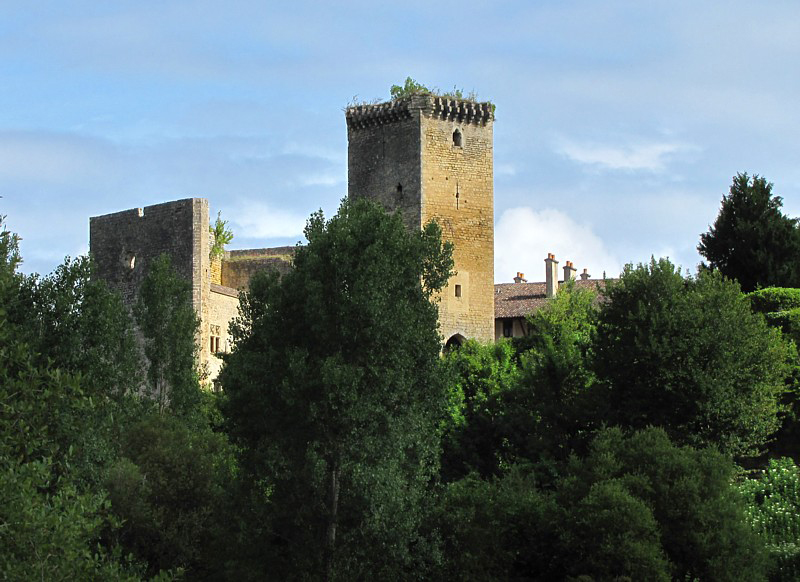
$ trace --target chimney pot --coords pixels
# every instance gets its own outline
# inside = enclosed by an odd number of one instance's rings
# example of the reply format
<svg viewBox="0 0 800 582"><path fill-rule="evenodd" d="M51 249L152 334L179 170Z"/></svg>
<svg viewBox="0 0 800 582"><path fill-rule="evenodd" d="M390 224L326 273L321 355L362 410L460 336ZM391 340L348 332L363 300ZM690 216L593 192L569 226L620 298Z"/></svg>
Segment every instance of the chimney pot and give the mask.
<svg viewBox="0 0 800 582"><path fill-rule="evenodd" d="M590 274L588 272L587 268L584 268L584 269L580 276L581 278L581 280L587 280L590 278Z"/></svg>

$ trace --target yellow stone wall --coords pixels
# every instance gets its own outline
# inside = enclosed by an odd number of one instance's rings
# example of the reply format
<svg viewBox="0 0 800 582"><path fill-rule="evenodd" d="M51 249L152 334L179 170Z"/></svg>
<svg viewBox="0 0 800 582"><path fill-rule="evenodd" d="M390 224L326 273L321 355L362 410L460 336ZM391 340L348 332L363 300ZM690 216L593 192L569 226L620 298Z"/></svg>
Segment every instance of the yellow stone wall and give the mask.
<svg viewBox="0 0 800 582"><path fill-rule="evenodd" d="M212 286L207 303L207 313L206 318L201 325L205 328L207 345L203 346L208 354L204 362L208 373L209 380L214 380L219 374L222 364L222 360L210 351L211 345L210 341L212 336L220 337L220 351L225 353L230 352L232 345L228 330L229 324L238 314L239 299L238 294L232 293L228 290L221 292Z"/></svg>
<svg viewBox="0 0 800 582"><path fill-rule="evenodd" d="M492 123L478 124L423 116L421 120L422 224L434 219L441 225L444 240L453 242L456 274L440 295L440 325L445 341L455 335L487 342L494 341L494 313L493 152ZM454 134L458 130L461 134L461 146L454 144ZM455 292L460 285L460 298Z"/></svg>

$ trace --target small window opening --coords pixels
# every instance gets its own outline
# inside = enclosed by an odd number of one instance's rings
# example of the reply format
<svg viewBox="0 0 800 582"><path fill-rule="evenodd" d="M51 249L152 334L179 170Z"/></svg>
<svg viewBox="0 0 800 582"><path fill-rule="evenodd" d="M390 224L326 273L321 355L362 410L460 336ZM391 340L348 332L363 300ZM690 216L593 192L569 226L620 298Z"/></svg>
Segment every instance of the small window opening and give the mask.
<svg viewBox="0 0 800 582"><path fill-rule="evenodd" d="M453 145L457 147L462 147L462 133L457 128L453 133Z"/></svg>
<svg viewBox="0 0 800 582"><path fill-rule="evenodd" d="M402 184L400 183L398 183L396 189L398 195L402 195L403 189Z"/></svg>
<svg viewBox="0 0 800 582"><path fill-rule="evenodd" d="M513 337L513 320L509 319L505 319L503 322L503 336L507 338Z"/></svg>
<svg viewBox="0 0 800 582"><path fill-rule="evenodd" d="M455 296L460 298L462 295L462 287L460 284L456 284L455 287Z"/></svg>

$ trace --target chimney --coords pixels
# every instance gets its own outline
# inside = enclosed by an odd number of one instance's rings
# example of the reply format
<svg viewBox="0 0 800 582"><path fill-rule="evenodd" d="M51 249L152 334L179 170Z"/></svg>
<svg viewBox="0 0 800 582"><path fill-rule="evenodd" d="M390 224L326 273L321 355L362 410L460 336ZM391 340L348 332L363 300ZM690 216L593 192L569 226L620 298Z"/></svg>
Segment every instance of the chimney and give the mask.
<svg viewBox="0 0 800 582"><path fill-rule="evenodd" d="M590 278L590 274L588 272L586 268L584 268L584 269L580 276L581 280L585 281L589 279Z"/></svg>
<svg viewBox="0 0 800 582"><path fill-rule="evenodd" d="M555 255L550 252L545 260L546 266L546 296L550 298L556 295L558 288L558 276L557 271L558 261L555 260Z"/></svg>
<svg viewBox="0 0 800 582"><path fill-rule="evenodd" d="M564 276L564 283L575 280L575 275L576 269L571 261L567 261L563 268Z"/></svg>
<svg viewBox="0 0 800 582"><path fill-rule="evenodd" d="M514 277L514 282L517 283L526 283L527 281L524 277L524 273L518 272L517 273L516 277Z"/></svg>

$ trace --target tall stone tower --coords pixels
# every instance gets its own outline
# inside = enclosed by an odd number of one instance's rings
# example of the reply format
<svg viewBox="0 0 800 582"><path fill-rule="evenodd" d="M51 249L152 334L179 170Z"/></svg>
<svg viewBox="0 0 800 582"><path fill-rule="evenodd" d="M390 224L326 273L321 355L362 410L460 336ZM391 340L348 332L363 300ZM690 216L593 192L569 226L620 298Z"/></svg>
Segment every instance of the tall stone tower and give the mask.
<svg viewBox="0 0 800 582"><path fill-rule="evenodd" d="M353 197L369 197L379 202L390 211L400 212L409 228L419 228L431 220L436 220L442 228L443 238L454 243L455 275L441 294L440 311L441 332L447 344L460 343L469 337L488 343L494 340L493 157L493 109L491 104L427 95L416 95L381 104L349 107L346 112L348 131L348 196Z"/></svg>

